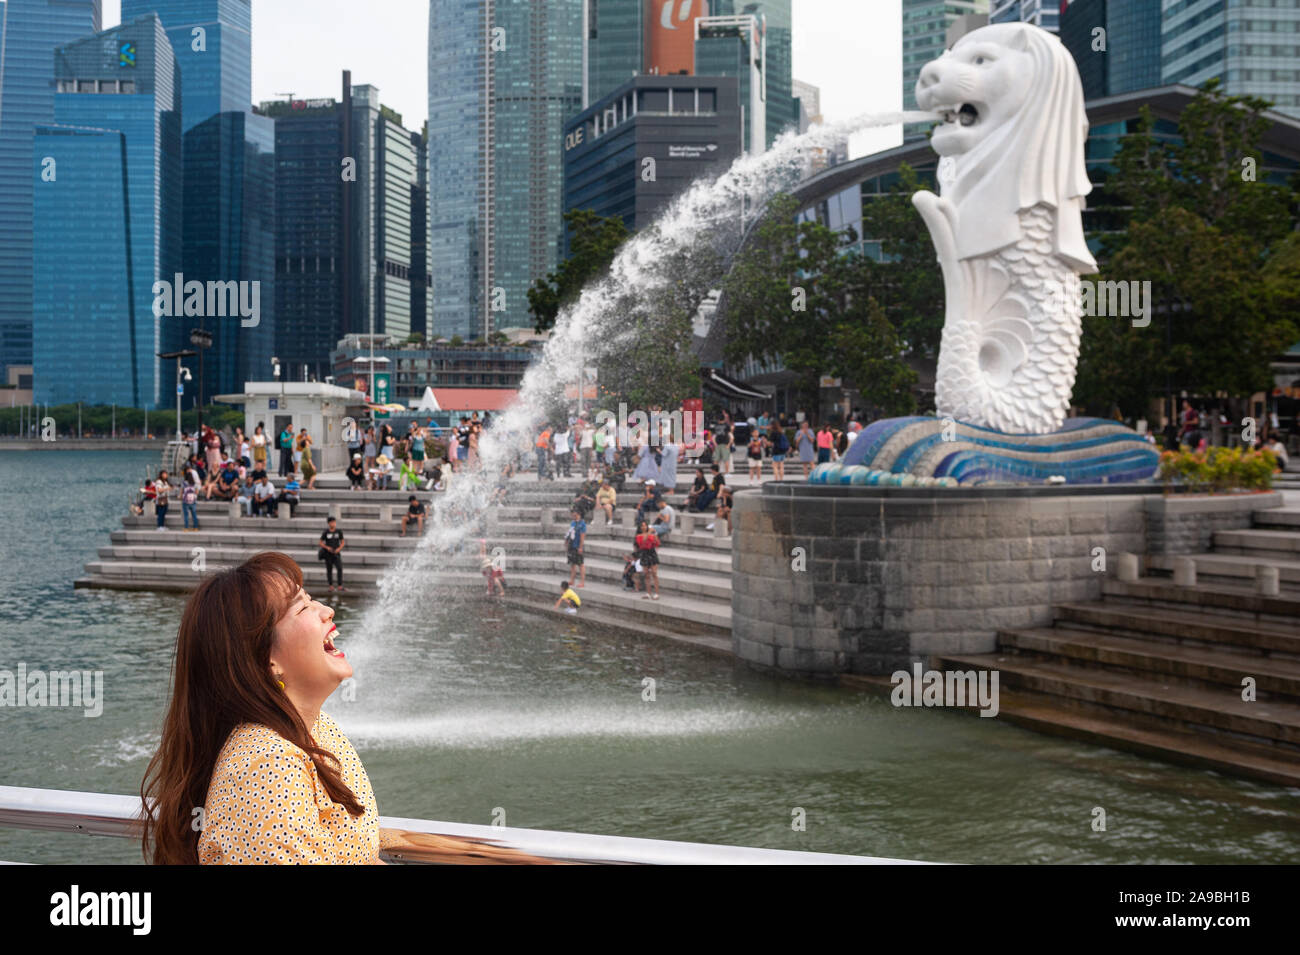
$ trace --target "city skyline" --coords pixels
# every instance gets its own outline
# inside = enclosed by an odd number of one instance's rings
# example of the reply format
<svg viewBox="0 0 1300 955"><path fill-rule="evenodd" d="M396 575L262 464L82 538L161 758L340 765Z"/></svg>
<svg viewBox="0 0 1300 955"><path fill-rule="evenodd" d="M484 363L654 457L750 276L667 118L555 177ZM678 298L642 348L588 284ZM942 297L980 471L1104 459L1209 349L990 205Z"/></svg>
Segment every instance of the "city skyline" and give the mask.
<svg viewBox="0 0 1300 955"><path fill-rule="evenodd" d="M349 0L313 0L310 20L302 16L303 0L257 0L252 9L253 102L286 98L285 92L304 98L335 96L338 70L345 69L379 89L382 100L402 115L406 127L419 129L427 117L427 59L428 0L378 0L383 17ZM896 45L901 0L872 0L869 5L857 0L792 0L793 34L793 77L820 88L822 113L828 121L844 120L865 112L899 109L897 78L900 67ZM120 23L121 0L103 0L103 20L105 27ZM888 129L864 134L868 143L883 139L887 145L897 141L896 126L893 140ZM863 38L868 39L870 56L863 56ZM294 36L290 45L272 38Z"/></svg>

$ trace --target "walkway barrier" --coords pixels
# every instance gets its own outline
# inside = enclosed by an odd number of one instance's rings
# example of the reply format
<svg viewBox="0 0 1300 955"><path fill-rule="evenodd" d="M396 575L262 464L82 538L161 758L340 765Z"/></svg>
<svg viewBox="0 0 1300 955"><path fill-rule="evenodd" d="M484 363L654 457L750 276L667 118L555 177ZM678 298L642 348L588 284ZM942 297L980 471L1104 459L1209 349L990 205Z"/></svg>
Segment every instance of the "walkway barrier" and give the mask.
<svg viewBox="0 0 1300 955"><path fill-rule="evenodd" d="M741 847L451 823L381 816L380 822L388 841L396 842L381 853L385 861L406 864L705 864L834 865L926 864L886 858ZM0 786L0 828L9 828L138 839L139 797L84 792Z"/></svg>

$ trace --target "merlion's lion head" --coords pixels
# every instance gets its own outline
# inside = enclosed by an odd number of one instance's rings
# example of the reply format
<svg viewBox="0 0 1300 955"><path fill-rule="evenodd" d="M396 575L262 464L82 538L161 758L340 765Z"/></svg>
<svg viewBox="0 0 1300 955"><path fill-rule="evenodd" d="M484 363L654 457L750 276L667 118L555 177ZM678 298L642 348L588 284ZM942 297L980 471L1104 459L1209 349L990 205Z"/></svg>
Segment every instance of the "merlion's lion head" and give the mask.
<svg viewBox="0 0 1300 955"><path fill-rule="evenodd" d="M1079 76L1072 56L1054 35L1026 23L988 25L963 36L951 49L922 69L915 90L919 108L944 113L944 121L933 131L932 146L941 157L939 175L941 195L957 207L956 239L959 258L989 254L1018 240L1020 211L1043 202L1055 209L1057 222L1055 251L1083 273L1097 270L1084 241L1080 214L1091 188L1083 161L1088 126Z"/></svg>

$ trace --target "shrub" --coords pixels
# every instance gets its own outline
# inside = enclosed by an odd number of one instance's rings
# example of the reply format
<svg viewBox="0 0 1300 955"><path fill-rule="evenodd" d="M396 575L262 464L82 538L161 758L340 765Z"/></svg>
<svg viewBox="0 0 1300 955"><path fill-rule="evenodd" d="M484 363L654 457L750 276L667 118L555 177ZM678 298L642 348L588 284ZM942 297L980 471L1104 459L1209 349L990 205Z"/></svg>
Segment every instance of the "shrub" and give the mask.
<svg viewBox="0 0 1300 955"><path fill-rule="evenodd" d="M1222 492L1236 490L1266 490L1270 488L1273 474L1277 467L1277 457L1270 451L1217 447L1198 452L1183 447L1176 451L1167 451L1161 454L1159 476L1168 490L1177 485L1199 492Z"/></svg>

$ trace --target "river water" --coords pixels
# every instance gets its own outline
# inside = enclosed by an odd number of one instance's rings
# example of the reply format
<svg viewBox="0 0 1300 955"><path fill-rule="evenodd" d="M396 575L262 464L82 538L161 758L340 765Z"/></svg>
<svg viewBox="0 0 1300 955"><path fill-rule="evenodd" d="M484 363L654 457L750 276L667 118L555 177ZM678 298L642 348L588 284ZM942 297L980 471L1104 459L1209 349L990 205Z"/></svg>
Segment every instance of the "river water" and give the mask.
<svg viewBox="0 0 1300 955"><path fill-rule="evenodd" d="M634 641L562 619L429 595L395 630L359 638L348 629L362 620L366 598L338 598L336 622L356 671L356 700L327 702L365 760L383 814L488 824L495 814L510 826L954 862L1300 863L1296 793L1033 733L990 719L933 709L896 709L880 698L758 675L717 656L652 638ZM146 452L0 452L0 670L102 669L105 704L97 719L75 709L0 707L0 784L119 793L135 793L157 738L182 595L74 590L71 583L119 525L130 487L157 458ZM0 830L0 860L40 862L138 862L139 846L123 840ZM1106 810L1106 832L1093 831L1094 807ZM797 808L806 815L805 831L791 828ZM655 700L643 700L646 677L654 679Z"/></svg>

